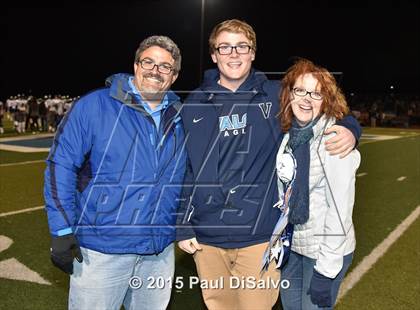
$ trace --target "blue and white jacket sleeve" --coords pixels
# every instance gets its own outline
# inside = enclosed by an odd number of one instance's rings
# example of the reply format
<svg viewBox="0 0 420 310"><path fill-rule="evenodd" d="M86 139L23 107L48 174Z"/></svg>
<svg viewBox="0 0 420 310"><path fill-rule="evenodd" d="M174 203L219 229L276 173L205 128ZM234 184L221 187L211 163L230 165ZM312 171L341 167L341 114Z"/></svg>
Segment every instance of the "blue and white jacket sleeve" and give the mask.
<svg viewBox="0 0 420 310"><path fill-rule="evenodd" d="M76 193L77 173L85 160L85 156L89 153L93 139L92 126L93 119L89 115L88 107L93 105L83 98L73 104L73 107L68 112L58 127L50 153L46 161L46 168L44 176L44 192L45 206L48 218L50 233L55 236L65 235L73 232L78 219L76 213L80 214L82 212L75 212L76 206Z"/></svg>
<svg viewBox="0 0 420 310"><path fill-rule="evenodd" d="M191 197L193 193L194 183L194 177L191 165L188 158L186 172L183 184L183 188L181 193L180 206L178 212L177 218L176 239L178 241L187 240L195 237L195 233L192 226L190 222L191 217L194 211L194 207L191 203Z"/></svg>
<svg viewBox="0 0 420 310"><path fill-rule="evenodd" d="M356 140L356 144L355 147L357 146L360 139L362 133L362 129L359 123L356 118L351 115L346 115L345 117L340 120L337 121L337 125L338 125L342 126L350 130L354 136Z"/></svg>

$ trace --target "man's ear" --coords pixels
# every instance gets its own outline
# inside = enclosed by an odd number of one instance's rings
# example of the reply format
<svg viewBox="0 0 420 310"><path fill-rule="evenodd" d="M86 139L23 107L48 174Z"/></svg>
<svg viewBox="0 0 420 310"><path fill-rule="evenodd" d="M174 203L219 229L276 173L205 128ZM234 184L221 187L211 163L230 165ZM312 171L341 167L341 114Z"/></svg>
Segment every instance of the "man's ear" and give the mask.
<svg viewBox="0 0 420 310"><path fill-rule="evenodd" d="M172 77L172 83L170 84L173 84L176 80L178 76L178 72L176 75L175 73Z"/></svg>

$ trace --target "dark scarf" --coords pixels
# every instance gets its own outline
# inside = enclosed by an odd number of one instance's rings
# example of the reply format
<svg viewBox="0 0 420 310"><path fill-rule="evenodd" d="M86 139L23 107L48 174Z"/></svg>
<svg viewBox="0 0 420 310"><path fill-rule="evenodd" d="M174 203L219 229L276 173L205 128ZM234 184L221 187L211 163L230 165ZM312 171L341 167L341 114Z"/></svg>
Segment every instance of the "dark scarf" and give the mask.
<svg viewBox="0 0 420 310"><path fill-rule="evenodd" d="M297 163L296 174L289 202L289 222L293 224L302 224L306 223L309 217L309 179L310 157L310 140L313 136L313 126L318 122L319 117L304 127L300 127L296 120L293 120L291 129L289 131L289 139L288 144L291 149Z"/></svg>

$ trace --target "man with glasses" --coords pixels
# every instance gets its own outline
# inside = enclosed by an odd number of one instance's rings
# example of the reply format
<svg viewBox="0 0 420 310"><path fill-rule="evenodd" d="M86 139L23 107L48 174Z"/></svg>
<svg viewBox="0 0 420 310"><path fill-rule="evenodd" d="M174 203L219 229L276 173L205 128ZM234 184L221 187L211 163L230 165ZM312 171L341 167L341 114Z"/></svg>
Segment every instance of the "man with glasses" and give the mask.
<svg viewBox="0 0 420 310"><path fill-rule="evenodd" d="M170 38L163 36L152 36L141 42L135 54L134 75L118 74L107 79L107 87L87 94L75 102L60 125L47 161L44 192L50 232L52 237L51 258L54 265L70 275L69 309L120 309L123 303L126 309L166 309L170 298L171 282L174 272L174 249L176 214L186 167L186 154L183 147L184 133L179 113L180 107L179 98L169 89L177 78L181 65L181 56L179 48ZM151 290L150 285L156 285L161 278L165 285Z"/></svg>
<svg viewBox="0 0 420 310"><path fill-rule="evenodd" d="M235 19L225 21L215 26L209 38L210 55L217 68L205 72L203 83L185 100L182 112L189 162L180 211L177 222L177 237L179 248L194 255L198 274L203 283L212 283L214 288L202 288L202 294L208 309L271 309L278 297L280 275L273 261L263 274L261 261L274 227L280 216L279 209L272 206L278 201L277 182L275 175L275 160L282 136L277 116L279 112L279 83L268 80L264 74L252 68L256 53L256 36L251 26L244 22ZM336 137L330 140L328 149L331 153L345 155L352 150L361 132L360 127L354 118L345 118L340 124L348 127L335 126L330 130L338 132ZM299 96L303 94L303 90L296 90ZM317 93L309 93L313 98Z"/></svg>

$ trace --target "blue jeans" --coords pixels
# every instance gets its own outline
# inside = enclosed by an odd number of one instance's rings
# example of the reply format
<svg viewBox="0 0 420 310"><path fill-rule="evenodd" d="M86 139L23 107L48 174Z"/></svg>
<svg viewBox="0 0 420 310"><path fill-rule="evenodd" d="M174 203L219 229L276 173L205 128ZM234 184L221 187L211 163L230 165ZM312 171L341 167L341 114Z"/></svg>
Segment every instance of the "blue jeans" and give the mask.
<svg viewBox="0 0 420 310"><path fill-rule="evenodd" d="M333 307L321 308L311 302L310 295L306 293L308 292L313 272L313 270L316 260L306 257L291 251L289 259L281 272L282 287L280 289L282 305L284 310L304 310L333 309ZM345 256L344 257L342 270L340 272L333 281L332 290L332 302L335 303L341 283L352 261L353 253L352 253ZM287 289L286 287L286 283L290 285ZM282 282L286 280L289 282Z"/></svg>
<svg viewBox="0 0 420 310"><path fill-rule="evenodd" d="M172 279L174 274L174 245L172 242L163 252L158 255L112 254L106 254L81 247L84 262L80 263L74 260L74 272L70 278L69 309L75 310L96 309L114 309L119 310L123 303L126 310L133 309L166 309L170 299ZM139 279L144 283L138 289Z"/></svg>

